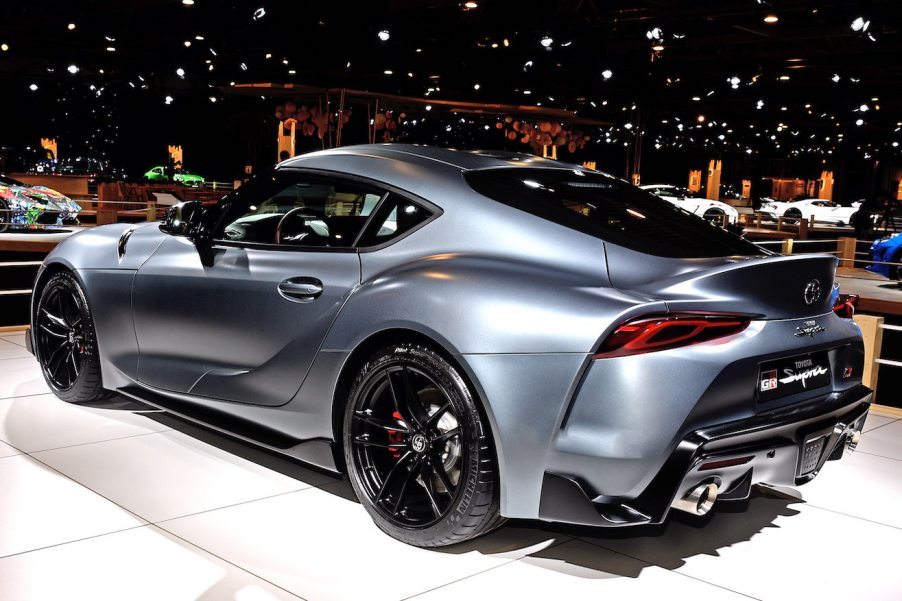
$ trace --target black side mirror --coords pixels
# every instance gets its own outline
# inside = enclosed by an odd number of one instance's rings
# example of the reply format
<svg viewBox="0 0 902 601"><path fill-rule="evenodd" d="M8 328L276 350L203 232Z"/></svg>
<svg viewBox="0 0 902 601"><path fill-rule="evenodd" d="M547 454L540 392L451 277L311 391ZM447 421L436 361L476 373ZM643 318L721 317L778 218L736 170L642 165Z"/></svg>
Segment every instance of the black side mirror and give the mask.
<svg viewBox="0 0 902 601"><path fill-rule="evenodd" d="M191 238L197 237L201 230L201 220L203 209L201 201L188 201L174 205L168 209L166 216L160 227L161 231L178 236L183 236Z"/></svg>

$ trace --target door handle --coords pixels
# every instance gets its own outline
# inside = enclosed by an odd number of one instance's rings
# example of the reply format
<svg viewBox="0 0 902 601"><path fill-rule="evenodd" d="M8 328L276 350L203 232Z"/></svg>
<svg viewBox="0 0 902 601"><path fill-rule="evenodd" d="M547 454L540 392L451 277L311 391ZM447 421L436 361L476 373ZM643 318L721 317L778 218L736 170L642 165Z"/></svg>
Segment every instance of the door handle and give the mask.
<svg viewBox="0 0 902 601"><path fill-rule="evenodd" d="M278 287L279 293L288 300L306 302L312 301L321 295L323 291L323 287L322 282L315 278L303 277L297 277L285 280L280 283Z"/></svg>

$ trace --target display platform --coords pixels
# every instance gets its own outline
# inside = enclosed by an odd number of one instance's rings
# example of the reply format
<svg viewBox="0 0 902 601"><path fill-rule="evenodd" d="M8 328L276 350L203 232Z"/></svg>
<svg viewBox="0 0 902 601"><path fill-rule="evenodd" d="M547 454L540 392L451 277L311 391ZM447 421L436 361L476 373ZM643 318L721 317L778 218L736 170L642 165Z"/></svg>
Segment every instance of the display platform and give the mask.
<svg viewBox="0 0 902 601"><path fill-rule="evenodd" d="M67 227L59 229L11 230L0 234L0 251L23 252L39 252L48 253L63 240L84 227Z"/></svg>
<svg viewBox="0 0 902 601"><path fill-rule="evenodd" d="M902 463L902 418L870 414L857 452L843 461L830 463L813 483L795 490L756 490L746 509L719 505L703 520L678 515L662 528L612 531L515 522L470 543L433 551L409 547L381 533L355 501L346 482L158 414L140 415L67 405L49 394L34 359L25 351L23 332L0 332L0 559L0 598L20 601L58 599L359 599L384 600L604 598L805 599L897 599L902 583L895 552L902 546L902 484L897 477ZM801 556L809 572L799 577Z"/></svg>

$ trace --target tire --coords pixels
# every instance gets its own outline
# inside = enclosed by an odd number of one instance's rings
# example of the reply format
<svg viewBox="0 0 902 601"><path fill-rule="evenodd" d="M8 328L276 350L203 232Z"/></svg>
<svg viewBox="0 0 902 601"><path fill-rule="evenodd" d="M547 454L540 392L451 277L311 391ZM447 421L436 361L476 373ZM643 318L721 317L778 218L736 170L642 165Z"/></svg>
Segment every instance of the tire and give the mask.
<svg viewBox="0 0 902 601"><path fill-rule="evenodd" d="M723 225L723 217L725 213L722 209L716 208L709 208L704 212L703 217L705 220L716 225L721 226Z"/></svg>
<svg viewBox="0 0 902 601"><path fill-rule="evenodd" d="M800 210L796 208L789 208L784 214L784 221L789 224L796 224L801 220L803 216Z"/></svg>
<svg viewBox="0 0 902 601"><path fill-rule="evenodd" d="M0 233L6 232L11 226L12 213L6 200L0 198Z"/></svg>
<svg viewBox="0 0 902 601"><path fill-rule="evenodd" d="M359 500L379 528L394 538L417 547L440 547L460 542L485 534L505 522L499 512L499 490L495 456L487 425L481 415L473 392L454 367L439 354L421 345L402 343L383 348L363 365L351 387L343 422L344 455L350 482Z"/></svg>
<svg viewBox="0 0 902 601"><path fill-rule="evenodd" d="M902 267L891 265L889 268L889 279L897 281L900 288L902 288ZM898 250L889 262L898 263L902 262L902 249Z"/></svg>
<svg viewBox="0 0 902 601"><path fill-rule="evenodd" d="M75 403L97 401L110 395L103 389L96 335L93 319L81 286L73 275L68 272L60 272L50 278L42 288L33 318L35 353L46 382L56 396L65 401Z"/></svg>

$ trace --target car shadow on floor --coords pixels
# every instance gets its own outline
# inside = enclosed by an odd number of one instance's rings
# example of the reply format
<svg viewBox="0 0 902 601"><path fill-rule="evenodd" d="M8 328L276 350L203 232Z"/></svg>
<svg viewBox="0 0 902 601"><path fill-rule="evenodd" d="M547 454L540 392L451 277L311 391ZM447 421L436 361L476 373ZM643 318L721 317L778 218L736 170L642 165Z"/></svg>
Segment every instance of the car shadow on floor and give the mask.
<svg viewBox="0 0 902 601"><path fill-rule="evenodd" d="M522 520L511 520L498 530L472 541L433 550L438 553L461 554L476 552L486 555L516 554L520 550L529 549L530 564L584 578L638 577L644 569L653 566L669 569L679 568L691 557L701 555L718 556L721 549L749 541L757 534L769 528L779 528L774 523L778 517L796 516L800 512L790 506L802 501L796 493L755 486L748 500L718 503L707 516L699 517L673 510L664 525L609 528L586 527ZM215 447L349 501L358 502L346 478L276 454L165 413L150 413L147 417ZM588 553L581 547L563 544L574 539L579 539L598 549L598 553Z"/></svg>

